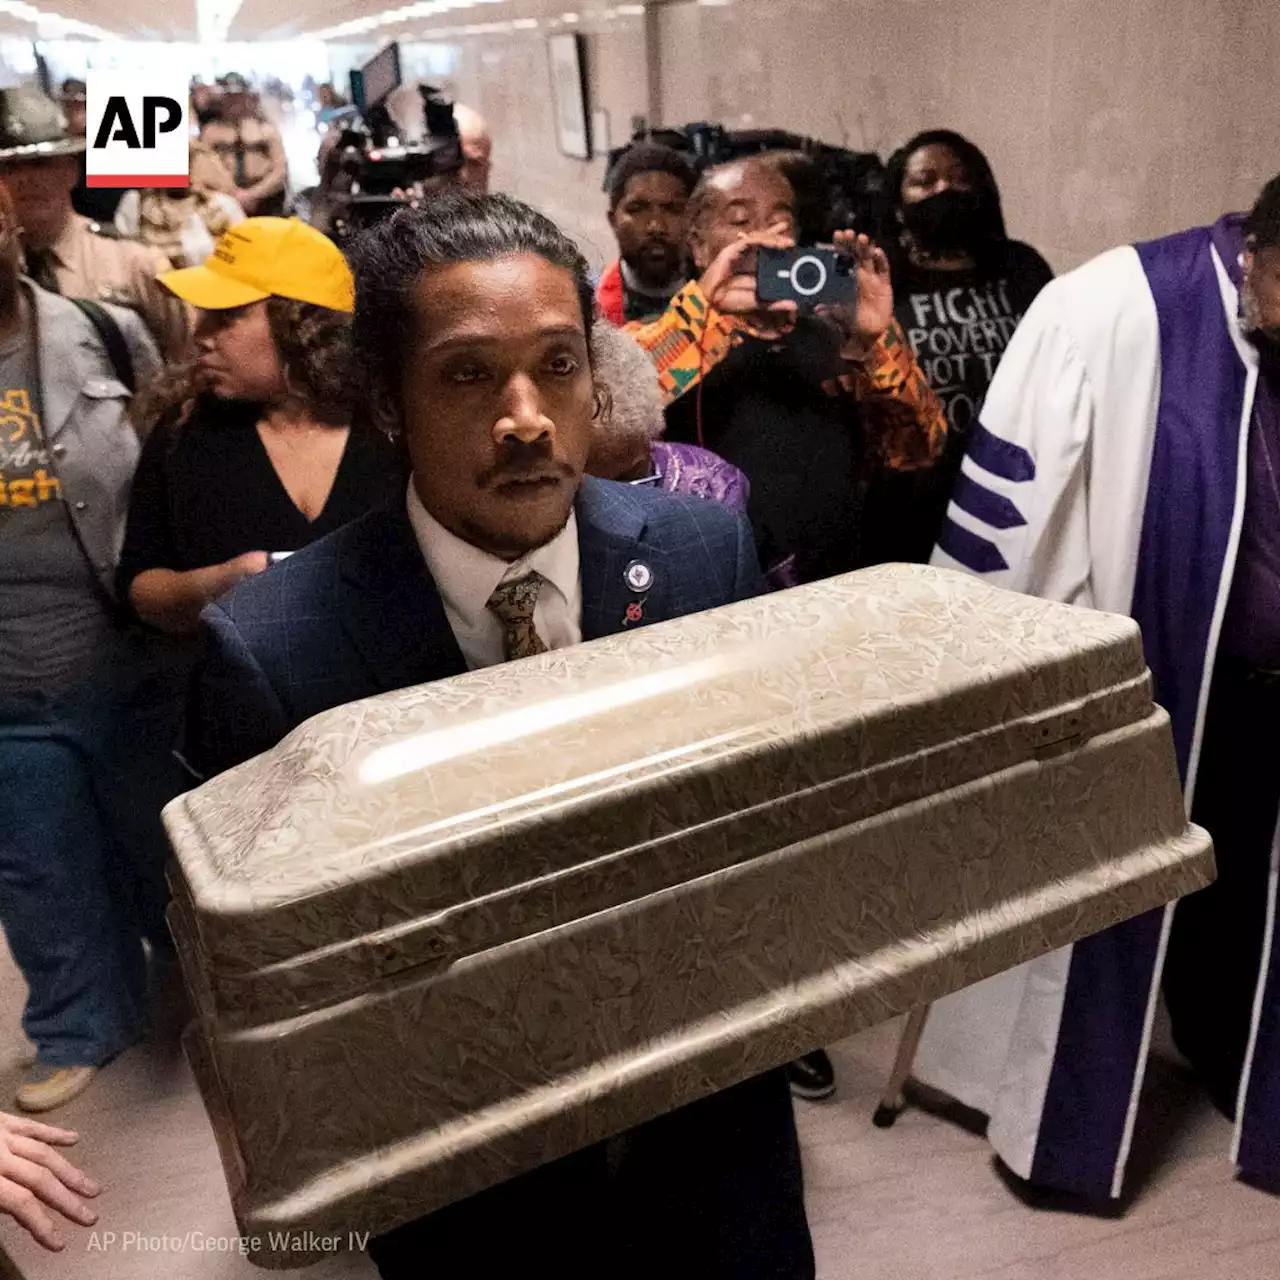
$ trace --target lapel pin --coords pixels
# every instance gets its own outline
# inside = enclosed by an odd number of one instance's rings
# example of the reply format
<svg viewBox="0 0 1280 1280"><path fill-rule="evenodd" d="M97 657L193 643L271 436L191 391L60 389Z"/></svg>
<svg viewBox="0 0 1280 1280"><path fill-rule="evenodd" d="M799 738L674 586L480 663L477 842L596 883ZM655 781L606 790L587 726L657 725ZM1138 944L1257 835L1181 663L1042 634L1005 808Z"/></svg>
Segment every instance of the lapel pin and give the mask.
<svg viewBox="0 0 1280 1280"><path fill-rule="evenodd" d="M629 625L641 622L643 619L643 605L637 602L633 602L627 606L624 621L624 625Z"/></svg>
<svg viewBox="0 0 1280 1280"><path fill-rule="evenodd" d="M642 561L636 560L629 563L624 572L624 580L628 588L633 592L638 594L647 592L653 584L654 576L652 569Z"/></svg>

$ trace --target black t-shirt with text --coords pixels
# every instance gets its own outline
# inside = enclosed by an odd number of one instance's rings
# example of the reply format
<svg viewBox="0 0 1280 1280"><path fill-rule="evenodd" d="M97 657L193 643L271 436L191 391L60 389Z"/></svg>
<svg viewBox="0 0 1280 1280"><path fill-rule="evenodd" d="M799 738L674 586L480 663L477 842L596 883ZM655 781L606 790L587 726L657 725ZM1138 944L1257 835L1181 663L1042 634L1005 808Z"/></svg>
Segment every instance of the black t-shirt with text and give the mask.
<svg viewBox="0 0 1280 1280"><path fill-rule="evenodd" d="M863 439L858 408L852 397L832 391L844 369L834 328L815 319L802 317L791 334L777 343L747 337L704 377L701 386L668 405L666 439L678 443L700 443L740 469L750 482L748 510L761 563L767 571L784 564L795 582L806 583L851 570L857 564Z"/></svg>
<svg viewBox="0 0 1280 1280"><path fill-rule="evenodd" d="M895 313L928 382L943 404L948 424L947 446L938 464L924 472L887 475L876 485L867 516L869 562L888 560L925 561L932 551L970 434L1000 360L1022 316L1054 273L1031 246L1008 240L996 259L973 269L957 271L926 269L904 261L894 267Z"/></svg>

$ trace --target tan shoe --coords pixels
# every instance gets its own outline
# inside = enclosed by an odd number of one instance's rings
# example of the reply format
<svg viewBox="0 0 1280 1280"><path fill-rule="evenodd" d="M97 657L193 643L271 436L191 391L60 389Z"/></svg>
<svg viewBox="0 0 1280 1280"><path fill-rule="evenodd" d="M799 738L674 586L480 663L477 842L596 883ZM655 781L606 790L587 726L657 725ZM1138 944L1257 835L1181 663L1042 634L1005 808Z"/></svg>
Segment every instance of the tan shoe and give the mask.
<svg viewBox="0 0 1280 1280"><path fill-rule="evenodd" d="M39 1113L54 1110L68 1103L85 1091L99 1069L90 1065L47 1069L42 1078L27 1083L16 1092L16 1104L22 1110L29 1113Z"/></svg>

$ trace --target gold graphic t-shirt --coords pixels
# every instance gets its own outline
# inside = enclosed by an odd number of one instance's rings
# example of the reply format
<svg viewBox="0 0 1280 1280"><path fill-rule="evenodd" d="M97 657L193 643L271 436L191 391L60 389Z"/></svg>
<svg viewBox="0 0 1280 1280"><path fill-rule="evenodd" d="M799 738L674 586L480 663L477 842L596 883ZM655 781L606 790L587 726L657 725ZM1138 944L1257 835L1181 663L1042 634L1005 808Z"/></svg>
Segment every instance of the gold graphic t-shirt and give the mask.
<svg viewBox="0 0 1280 1280"><path fill-rule="evenodd" d="M39 508L45 504L62 502L60 484L52 469L38 414L32 404L32 387L26 385L4 389L0 396L0 508L18 512Z"/></svg>
<svg viewBox="0 0 1280 1280"><path fill-rule="evenodd" d="M0 341L0 601L0 694L59 693L86 676L97 648L114 630L104 595L73 528L43 429L32 328L25 318L17 334Z"/></svg>

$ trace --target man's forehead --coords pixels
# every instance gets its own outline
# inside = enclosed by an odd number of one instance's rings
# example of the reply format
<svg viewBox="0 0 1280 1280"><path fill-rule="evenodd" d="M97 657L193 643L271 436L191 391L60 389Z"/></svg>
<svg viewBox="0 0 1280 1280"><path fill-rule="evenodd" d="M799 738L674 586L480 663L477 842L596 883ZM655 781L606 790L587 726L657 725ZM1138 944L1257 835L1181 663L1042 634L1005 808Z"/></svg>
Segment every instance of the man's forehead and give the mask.
<svg viewBox="0 0 1280 1280"><path fill-rule="evenodd" d="M631 175L627 181L625 192L629 196L641 191L650 191L660 188L664 194L676 189L683 199L688 191L685 183L677 176L661 169L646 169Z"/></svg>
<svg viewBox="0 0 1280 1280"><path fill-rule="evenodd" d="M545 324L583 326L581 305L572 273L534 254L521 254L428 267L412 292L413 304L420 317L433 327L441 325L451 328L458 322L463 322L475 335L490 329L510 330L533 325L536 312L538 328Z"/></svg>

